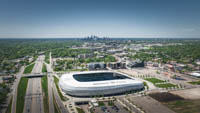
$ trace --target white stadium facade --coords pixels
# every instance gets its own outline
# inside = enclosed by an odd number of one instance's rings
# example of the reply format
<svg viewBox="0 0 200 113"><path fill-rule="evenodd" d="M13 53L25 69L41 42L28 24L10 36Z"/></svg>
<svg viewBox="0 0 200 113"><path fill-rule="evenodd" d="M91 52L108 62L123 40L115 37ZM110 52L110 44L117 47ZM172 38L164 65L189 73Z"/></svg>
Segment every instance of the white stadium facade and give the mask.
<svg viewBox="0 0 200 113"><path fill-rule="evenodd" d="M139 81L129 77L128 76L121 73L116 72L104 71L89 71L87 72L82 72L66 74L62 75L62 76L60 79L59 84L63 92L70 95L75 96L86 96L105 95L109 95L118 94L134 90L140 90L144 88L144 86L143 82Z"/></svg>

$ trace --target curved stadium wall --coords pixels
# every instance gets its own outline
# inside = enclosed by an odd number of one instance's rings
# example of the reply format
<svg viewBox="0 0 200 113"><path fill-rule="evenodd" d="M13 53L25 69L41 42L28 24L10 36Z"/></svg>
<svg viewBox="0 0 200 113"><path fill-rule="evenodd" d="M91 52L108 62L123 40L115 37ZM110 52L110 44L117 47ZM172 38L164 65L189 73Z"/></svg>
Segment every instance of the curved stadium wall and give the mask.
<svg viewBox="0 0 200 113"><path fill-rule="evenodd" d="M60 79L59 84L64 93L74 96L85 96L104 95L110 95L117 94L125 92L134 90L138 90L143 89L144 85L143 86L143 82L130 78L126 75L120 73L104 71L98 71L90 72L92 71L88 72L82 72L78 73L64 74Z"/></svg>

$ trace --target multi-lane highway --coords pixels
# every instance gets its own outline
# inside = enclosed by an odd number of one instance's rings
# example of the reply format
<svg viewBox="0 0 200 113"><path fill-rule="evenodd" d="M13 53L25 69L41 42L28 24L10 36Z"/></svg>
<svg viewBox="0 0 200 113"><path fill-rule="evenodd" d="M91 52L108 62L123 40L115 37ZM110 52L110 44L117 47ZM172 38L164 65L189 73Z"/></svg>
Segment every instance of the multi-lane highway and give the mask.
<svg viewBox="0 0 200 113"><path fill-rule="evenodd" d="M23 112L26 113L44 113L43 100L41 81L41 77L36 75L41 74L45 56L43 55L42 55L38 57L38 58L35 62L35 64L31 73L29 79L26 92L25 100L24 104L24 108ZM60 98L53 80L53 75L54 73L52 68L51 65L52 64L51 53L50 54L50 64L46 64L48 73L48 91L49 109L49 113L54 113L54 109L53 92L55 97L55 102L58 106L61 112L62 113L68 113L68 112L65 106ZM17 93L17 87L19 83L21 77L22 77L24 69L24 66L17 76L16 82L14 83L13 88L12 113L16 113L16 109ZM25 75L23 76L27 77L27 75ZM36 76L34 77L35 74Z"/></svg>
<svg viewBox="0 0 200 113"><path fill-rule="evenodd" d="M51 67L51 53L49 54L50 58L49 56L50 60L50 64L46 64L47 70L48 74L49 72L48 77L48 92L49 98L48 96L49 102L49 113L54 113L54 109L53 94L53 89L52 91L53 87L53 76L52 78L53 74L52 73L53 71Z"/></svg>
<svg viewBox="0 0 200 113"><path fill-rule="evenodd" d="M29 80L26 93L24 108L24 113L44 113L43 101L42 90L41 82L41 78L37 77L32 77L34 78L29 78ZM34 69L33 67L32 74L37 74L42 72L42 69L44 58L43 54L42 56L39 56L37 60L35 62Z"/></svg>
<svg viewBox="0 0 200 113"><path fill-rule="evenodd" d="M24 71L24 67L22 67L20 71L16 76L16 79L14 83L12 88L13 90L13 95L12 104L12 108L11 112L14 113L16 113L16 109L17 95L17 88L22 75Z"/></svg>

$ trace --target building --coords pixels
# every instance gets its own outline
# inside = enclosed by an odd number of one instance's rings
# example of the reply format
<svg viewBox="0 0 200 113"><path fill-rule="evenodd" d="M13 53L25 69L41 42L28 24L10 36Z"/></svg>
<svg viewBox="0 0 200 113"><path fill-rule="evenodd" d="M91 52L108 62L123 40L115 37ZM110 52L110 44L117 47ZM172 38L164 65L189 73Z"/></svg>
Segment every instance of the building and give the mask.
<svg viewBox="0 0 200 113"><path fill-rule="evenodd" d="M76 57L82 59L90 58L94 57L94 54L92 53L86 53L84 54L80 54Z"/></svg>
<svg viewBox="0 0 200 113"><path fill-rule="evenodd" d="M112 69L125 69L126 67L126 63L124 62L112 62L108 64L108 67Z"/></svg>
<svg viewBox="0 0 200 113"><path fill-rule="evenodd" d="M200 78L200 73L195 72L193 73L189 73L189 75L195 77Z"/></svg>
<svg viewBox="0 0 200 113"><path fill-rule="evenodd" d="M145 65L144 66L144 61L136 60L137 61L132 61L127 63L127 67L131 68L140 67L144 67Z"/></svg>
<svg viewBox="0 0 200 113"><path fill-rule="evenodd" d="M88 69L91 70L105 70L106 68L106 64L102 62L94 62L96 63L91 63L87 64Z"/></svg>
<svg viewBox="0 0 200 113"><path fill-rule="evenodd" d="M59 85L64 93L74 96L79 96L81 97L101 95L107 95L120 94L128 91L137 90L141 90L145 87L144 86L143 82L133 79L121 73L108 71L90 71L86 72L79 72L67 74L65 74L60 78Z"/></svg>

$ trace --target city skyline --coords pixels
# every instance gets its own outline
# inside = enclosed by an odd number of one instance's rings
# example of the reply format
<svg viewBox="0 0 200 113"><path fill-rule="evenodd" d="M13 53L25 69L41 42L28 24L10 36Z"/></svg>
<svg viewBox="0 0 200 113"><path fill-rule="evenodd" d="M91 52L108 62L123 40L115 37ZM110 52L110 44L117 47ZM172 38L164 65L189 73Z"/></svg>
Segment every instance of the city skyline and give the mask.
<svg viewBox="0 0 200 113"><path fill-rule="evenodd" d="M115 1L111 0L91 1L93 0L78 1L80 0L74 1L39 1L35 0L23 1L24 0L17 1L8 1L0 1L0 12L1 16L0 21L0 38L77 38L86 37L92 35L96 35L101 37L126 38L199 38L200 34L200 21L199 23L200 16L199 11L200 9L198 5L200 2L196 0L178 0L168 1L152 0L148 1L142 0L139 1L135 0L128 0L124 1L120 0Z"/></svg>

